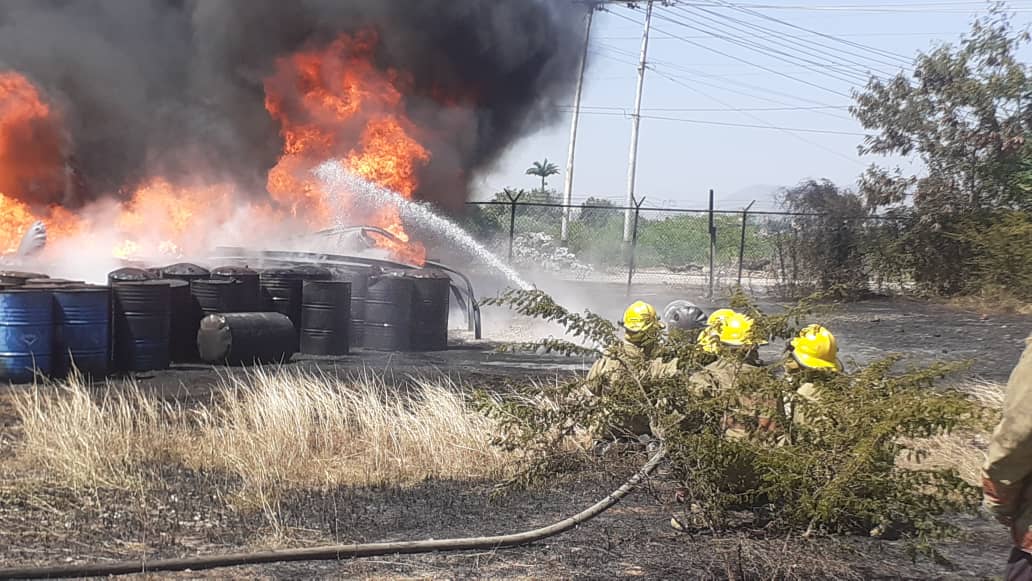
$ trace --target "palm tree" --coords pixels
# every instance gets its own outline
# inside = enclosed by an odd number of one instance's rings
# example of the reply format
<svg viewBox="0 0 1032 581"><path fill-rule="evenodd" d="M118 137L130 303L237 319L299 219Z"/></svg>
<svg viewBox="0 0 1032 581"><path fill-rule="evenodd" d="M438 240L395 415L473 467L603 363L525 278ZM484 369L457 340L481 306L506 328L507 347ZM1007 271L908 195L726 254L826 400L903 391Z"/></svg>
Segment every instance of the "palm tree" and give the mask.
<svg viewBox="0 0 1032 581"><path fill-rule="evenodd" d="M541 162L534 162L531 167L526 170L526 175L535 175L541 177L541 191L544 192L546 187L546 179L550 176L560 174L559 169L554 163L550 163L546 158Z"/></svg>

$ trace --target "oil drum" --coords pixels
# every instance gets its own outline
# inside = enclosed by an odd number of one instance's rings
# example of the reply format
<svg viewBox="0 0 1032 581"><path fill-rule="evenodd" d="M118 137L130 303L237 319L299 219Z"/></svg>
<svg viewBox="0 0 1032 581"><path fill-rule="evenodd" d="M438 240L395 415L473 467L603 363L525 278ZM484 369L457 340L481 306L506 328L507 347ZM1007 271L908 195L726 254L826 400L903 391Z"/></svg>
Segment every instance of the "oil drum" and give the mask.
<svg viewBox="0 0 1032 581"><path fill-rule="evenodd" d="M350 346L357 347L364 345L366 301L370 278L376 271L372 267L360 266L339 268L336 272L335 279L351 283L351 321L349 339Z"/></svg>
<svg viewBox="0 0 1032 581"><path fill-rule="evenodd" d="M245 365L261 363L283 362L289 360L295 351L297 336L293 325L287 316L279 313L227 313L209 315L202 320L196 339L201 357L205 361L211 363L225 363L231 365Z"/></svg>
<svg viewBox="0 0 1032 581"><path fill-rule="evenodd" d="M52 300L52 292L46 289L22 290L15 290L0 291L0 381L19 383L32 381L36 372L50 374L52 366L53 334L54 326Z"/></svg>
<svg viewBox="0 0 1032 581"><path fill-rule="evenodd" d="M0 284L4 284L12 286L21 286L27 283L28 280L35 279L42 279L49 278L49 275L38 273L14 271L0 271Z"/></svg>
<svg viewBox="0 0 1032 581"><path fill-rule="evenodd" d="M305 281L303 288L303 298L302 321L300 332L300 353L315 355L345 355L349 353L349 329L351 321L351 283L346 281L321 280Z"/></svg>
<svg viewBox="0 0 1032 581"><path fill-rule="evenodd" d="M286 315L296 327L300 326L303 280L298 272L291 269L265 269L260 276L260 283L267 302L267 307L271 311Z"/></svg>
<svg viewBox="0 0 1032 581"><path fill-rule="evenodd" d="M102 286L61 287L53 291L53 301L55 330L53 359L54 375L65 378L75 368L86 377L101 378L107 375L110 361L110 305L109 288Z"/></svg>
<svg viewBox="0 0 1032 581"><path fill-rule="evenodd" d="M243 305L242 311L255 312L263 310L259 273L247 267L233 266L224 266L215 268L211 272L212 280L237 280L240 284L239 290L241 301Z"/></svg>
<svg viewBox="0 0 1032 581"><path fill-rule="evenodd" d="M196 344L196 334L203 315L199 306L191 293L191 283L183 280L173 279L162 279L169 286L170 298L170 338L169 345L171 361L176 362L193 362L198 360L198 356Z"/></svg>
<svg viewBox="0 0 1032 581"><path fill-rule="evenodd" d="M187 263L179 263L167 266L161 269L161 274L160 278L168 279L183 280L189 282L196 280L201 280L210 278L210 272L206 269L195 264Z"/></svg>
<svg viewBox="0 0 1032 581"><path fill-rule="evenodd" d="M123 371L147 371L169 368L170 360L171 286L169 281L149 280L145 281L119 283L112 288L114 308L113 315L114 357L117 368Z"/></svg>
<svg viewBox="0 0 1032 581"><path fill-rule="evenodd" d="M378 351L409 351L411 344L411 313L413 290L413 280L400 271L394 271L371 277L366 297L365 330L363 341L363 348Z"/></svg>
<svg viewBox="0 0 1032 581"><path fill-rule="evenodd" d="M447 274L437 270L425 269L405 273L413 282L413 300L411 322L411 341L410 350L415 351L439 351L447 349L448 336L450 278Z"/></svg>
<svg viewBox="0 0 1032 581"><path fill-rule="evenodd" d="M127 267L114 270L108 274L108 281L109 285L125 282L132 282L150 280L158 278L156 274L140 268Z"/></svg>
<svg viewBox="0 0 1032 581"><path fill-rule="evenodd" d="M191 293L205 316L210 314L239 312L247 310L243 300L241 283L234 279L212 279L210 280L196 280L191 283Z"/></svg>

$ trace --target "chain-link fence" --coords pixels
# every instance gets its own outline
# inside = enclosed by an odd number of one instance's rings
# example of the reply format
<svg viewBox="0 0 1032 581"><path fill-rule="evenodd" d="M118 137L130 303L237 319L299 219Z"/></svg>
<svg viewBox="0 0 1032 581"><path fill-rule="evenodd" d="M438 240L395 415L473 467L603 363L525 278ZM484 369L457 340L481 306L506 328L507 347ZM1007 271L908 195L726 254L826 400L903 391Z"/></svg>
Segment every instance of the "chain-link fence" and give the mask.
<svg viewBox="0 0 1032 581"><path fill-rule="evenodd" d="M783 212L715 211L602 206L568 206L513 197L509 202L470 202L465 225L477 238L486 243L517 268L526 271L550 271L554 276L636 284L667 284L690 287L697 292L707 293L738 285L753 293L790 289L812 285L816 273L806 259L807 228L816 227L821 216ZM565 241L562 236L563 214L570 211ZM625 217L629 213L630 238L625 240Z"/></svg>

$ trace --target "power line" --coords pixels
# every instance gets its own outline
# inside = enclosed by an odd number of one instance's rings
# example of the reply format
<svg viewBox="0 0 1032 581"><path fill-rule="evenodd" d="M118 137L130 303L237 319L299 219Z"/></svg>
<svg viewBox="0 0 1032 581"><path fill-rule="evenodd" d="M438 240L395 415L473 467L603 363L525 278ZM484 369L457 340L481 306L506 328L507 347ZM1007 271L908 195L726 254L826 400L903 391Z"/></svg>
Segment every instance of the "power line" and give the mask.
<svg viewBox="0 0 1032 581"><path fill-rule="evenodd" d="M720 3L732 9L742 12L798 30L818 35L818 36L854 47L879 53L885 56L899 60L907 64L912 62L911 58L900 54L844 39L819 31L800 26L795 24L757 11L746 8L724 0L716 0Z"/></svg>
<svg viewBox="0 0 1032 581"><path fill-rule="evenodd" d="M764 70L771 73L841 97L852 98L849 94L826 87L770 68L747 60L694 41L680 37L676 37L684 42L710 52L712 52L733 60ZM633 20L617 13L612 13L616 16L632 22ZM678 36L654 27L658 31L671 36Z"/></svg>
<svg viewBox="0 0 1032 581"><path fill-rule="evenodd" d="M797 106L775 107L740 107L712 108L683 108L643 107L641 111L678 112L724 112L731 111L735 112L748 111L768 112L789 111L806 111L826 109L849 109L848 105L837 106L835 105L827 105L825 106ZM626 111L629 107L611 106L598 106L582 105L582 110L589 109L615 111ZM559 109L570 108L565 106L560 106Z"/></svg>
<svg viewBox="0 0 1032 581"><path fill-rule="evenodd" d="M711 22L706 29L669 16L659 15L661 20L693 30L705 32L713 37L769 57L795 64L803 63L803 67L827 77L845 83L850 86L867 81L865 76L855 73L845 73L849 77L812 67L822 67L826 64L788 53L773 46L760 44L753 41L744 40L728 35L735 33L734 28L730 33L725 30L712 28L715 24ZM739 28L736 32L744 32Z"/></svg>
<svg viewBox="0 0 1032 581"><path fill-rule="evenodd" d="M786 37L808 44L811 49L827 58L830 63L837 63L834 59L838 58L847 63L855 65L869 70L875 70L885 76L891 76L871 65L871 63L892 67L899 68L899 64L889 61L874 58L865 54L859 54L818 42L808 40L799 35L776 31L751 22L703 8L699 8L690 13L695 14L699 11L709 14L716 18L725 19L764 33L769 36L769 40L791 45L791 41L781 40ZM683 8L674 8L680 10L689 13ZM854 58L861 59L866 62L854 60ZM797 49L800 43L795 43Z"/></svg>

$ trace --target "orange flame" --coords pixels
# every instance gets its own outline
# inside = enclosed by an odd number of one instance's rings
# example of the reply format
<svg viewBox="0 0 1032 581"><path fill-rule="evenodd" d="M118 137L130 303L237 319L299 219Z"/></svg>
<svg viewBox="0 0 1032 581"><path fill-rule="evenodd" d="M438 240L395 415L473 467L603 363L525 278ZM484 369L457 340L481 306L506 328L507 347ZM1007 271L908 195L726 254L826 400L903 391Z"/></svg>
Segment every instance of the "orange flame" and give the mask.
<svg viewBox="0 0 1032 581"><path fill-rule="evenodd" d="M266 81L266 107L272 117L280 123L285 152L268 176L268 189L273 198L310 226L323 228L333 224L335 213L328 196L311 175L311 170L327 159L338 159L355 174L410 198L418 187L417 172L430 161L430 154L412 135L414 128L404 111L405 76L393 70L381 71L373 65L373 56L378 37L371 32L342 36L323 49L303 51L277 61L276 73ZM362 212L352 199L334 200L353 215L348 217L390 231L398 240L376 237L377 244L387 249L399 260L420 264L426 260L423 245L409 241L396 206Z"/></svg>

